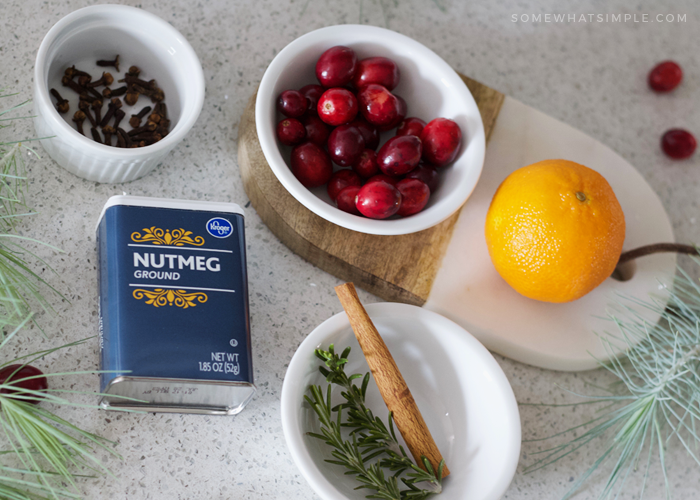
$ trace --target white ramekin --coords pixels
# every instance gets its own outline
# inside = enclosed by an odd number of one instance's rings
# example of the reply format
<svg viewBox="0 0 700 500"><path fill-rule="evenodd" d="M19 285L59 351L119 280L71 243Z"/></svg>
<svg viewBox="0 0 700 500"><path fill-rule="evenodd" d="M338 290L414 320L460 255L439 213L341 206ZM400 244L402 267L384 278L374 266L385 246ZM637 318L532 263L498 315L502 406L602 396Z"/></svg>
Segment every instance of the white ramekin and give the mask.
<svg viewBox="0 0 700 500"><path fill-rule="evenodd" d="M440 223L459 209L471 194L479 178L483 166L485 150L485 136L483 124L478 108L469 90L454 70L434 52L416 41L398 33L377 27L358 25L343 25L323 28L309 33L291 42L275 57L264 74L258 91L256 103L256 124L259 141L268 164L285 188L303 205L321 217L340 226L363 233L386 235L408 234L426 229ZM408 116L415 116L427 121L440 117L450 118L458 123L462 130L463 140L460 152L453 165L440 169L440 185L423 211L409 217L384 220L374 220L349 214L336 208L327 195L325 186L311 190L303 186L295 177L288 166L290 148L283 146L277 141L275 129L277 122L283 117L276 112L277 95L286 89L298 89L307 84L317 83L314 70L317 59L326 49L338 45L348 46L355 50L360 59L373 56L389 57L397 63L401 72L401 82L393 92L405 99L408 105ZM383 141L394 131L382 134Z"/></svg>
<svg viewBox="0 0 700 500"><path fill-rule="evenodd" d="M92 181L118 183L134 180L153 170L192 128L202 109L205 85L201 64L195 52L183 36L167 22L144 10L123 5L96 5L75 11L57 22L46 35L37 54L34 77L34 122L37 135L46 152L60 165L76 175ZM137 65L149 79L155 78L164 92L171 126L170 133L159 142L142 148L128 149L104 145L91 140L89 123L85 128L88 137L84 137L56 111L48 90L55 87L63 96L71 101L71 109L66 116L69 121L77 109L77 98L71 89L62 86L60 81L66 68L73 65L98 77L104 69L112 72L116 79L122 77L130 65ZM117 73L113 68L98 68L94 63L99 59L112 59L116 53L127 66ZM134 109L152 104L148 98L142 96ZM123 123L128 121L129 110Z"/></svg>

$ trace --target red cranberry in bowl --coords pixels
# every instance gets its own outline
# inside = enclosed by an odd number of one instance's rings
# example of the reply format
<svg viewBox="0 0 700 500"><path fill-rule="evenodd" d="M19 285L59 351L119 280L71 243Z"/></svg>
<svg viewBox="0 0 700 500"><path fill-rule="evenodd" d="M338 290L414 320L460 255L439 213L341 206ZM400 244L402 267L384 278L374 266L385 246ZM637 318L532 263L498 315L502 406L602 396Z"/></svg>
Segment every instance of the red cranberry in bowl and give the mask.
<svg viewBox="0 0 700 500"><path fill-rule="evenodd" d="M325 51L319 58L316 64L316 75L320 83L326 88L343 86L352 82L358 67L358 60L354 51L348 47L342 46L335 46Z"/></svg>
<svg viewBox="0 0 700 500"><path fill-rule="evenodd" d="M386 182L394 186L398 183L399 179L395 177L390 176L383 174L378 174L369 178L364 185L379 181Z"/></svg>
<svg viewBox="0 0 700 500"><path fill-rule="evenodd" d="M361 188L358 186L351 185L341 190L336 199L336 206L343 211L355 215L362 216L361 212L357 209L356 202L356 198Z"/></svg>
<svg viewBox="0 0 700 500"><path fill-rule="evenodd" d="M349 124L354 125L360 132L362 134L365 141L365 147L372 150L376 150L379 144L380 140L380 134L376 127L375 127L362 118L358 117Z"/></svg>
<svg viewBox="0 0 700 500"><path fill-rule="evenodd" d="M340 192L348 186L352 186L361 187L362 182L359 176L354 171L347 169L343 169L334 173L328 183L327 190L329 197L335 202Z"/></svg>
<svg viewBox="0 0 700 500"><path fill-rule="evenodd" d="M399 115L401 104L397 98L391 92L381 85L373 84L369 84L361 89L358 93L358 98L360 110L363 116L370 124L380 128L389 127L393 124L397 124L397 118Z"/></svg>
<svg viewBox="0 0 700 500"><path fill-rule="evenodd" d="M311 142L306 142L297 146L292 150L291 157L291 169L296 178L307 188L312 188L324 185L328 182L332 174L332 165L331 160L327 152L317 145Z"/></svg>
<svg viewBox="0 0 700 500"><path fill-rule="evenodd" d="M422 130L426 126L426 122L419 118L415 117L408 117L403 120L398 126L396 136L413 135L420 137Z"/></svg>
<svg viewBox="0 0 700 500"><path fill-rule="evenodd" d="M330 132L328 127L318 116L314 115L306 115L301 118L301 121L305 127L307 139L317 145L322 147L326 145Z"/></svg>
<svg viewBox="0 0 700 500"><path fill-rule="evenodd" d="M396 63L390 59L383 57L371 57L359 61L357 71L353 80L355 87L359 89L368 84L379 84L391 91L399 84L400 76L400 72Z"/></svg>
<svg viewBox="0 0 700 500"><path fill-rule="evenodd" d="M371 149L365 149L362 153L359 160L354 164L352 165L352 169L361 177L365 179L369 178L379 173L379 167L377 163L377 154Z"/></svg>
<svg viewBox="0 0 700 500"><path fill-rule="evenodd" d="M382 172L387 175L396 176L403 175L416 168L420 161L422 151L421 140L415 136L399 136L389 139L382 147L377 156L377 162Z"/></svg>
<svg viewBox="0 0 700 500"><path fill-rule="evenodd" d="M405 176L406 179L417 179L422 181L427 184L432 194L438 188L439 175L436 167L428 164L420 164Z"/></svg>
<svg viewBox="0 0 700 500"><path fill-rule="evenodd" d="M423 149L422 148L423 159L427 162L439 167L445 166L453 161L456 157L459 151L462 136L460 127L454 121L444 118L437 118L428 123L423 130L420 137Z"/></svg>
<svg viewBox="0 0 700 500"><path fill-rule="evenodd" d="M648 76L648 84L655 92L667 92L672 90L678 86L682 80L683 74L681 67L676 63L672 61L665 61L660 63L652 69Z"/></svg>
<svg viewBox="0 0 700 500"><path fill-rule="evenodd" d="M397 213L400 207L401 201L401 195L397 188L388 182L379 180L365 184L361 189L356 196L356 205L358 210L367 217L375 219L385 219Z"/></svg>
<svg viewBox="0 0 700 500"><path fill-rule="evenodd" d="M697 146L697 142L694 136L689 132L683 129L669 129L662 137L661 145L664 152L670 157L676 159L684 159L690 157L694 152Z"/></svg>
<svg viewBox="0 0 700 500"><path fill-rule="evenodd" d="M308 101L301 93L295 90L286 90L279 95L277 103L277 109L284 115L291 118L297 118L302 116L306 111L308 107Z"/></svg>
<svg viewBox="0 0 700 500"><path fill-rule="evenodd" d="M299 89L299 92L306 97L308 104L307 111L312 114L317 114L317 104L319 99L325 90L322 86L315 84L309 84Z"/></svg>
<svg viewBox="0 0 700 500"><path fill-rule="evenodd" d="M320 118L326 123L332 126L339 126L350 122L355 119L358 112L358 103L354 94L346 89L340 88L333 88L326 91L320 98L317 107L317 111Z"/></svg>
<svg viewBox="0 0 700 500"><path fill-rule="evenodd" d="M351 125L341 125L332 131L328 140L328 151L332 159L337 165L349 167L357 162L365 149L363 136L358 129Z"/></svg>
<svg viewBox="0 0 700 500"><path fill-rule="evenodd" d="M403 216L408 216L420 212L428 203L430 196L430 190L427 184L420 180L407 178L398 181L396 188L400 191L402 200L397 214Z"/></svg>
<svg viewBox="0 0 700 500"><path fill-rule="evenodd" d="M306 138L306 130L304 125L298 120L294 118L286 118L278 123L276 131L279 139L281 143L289 146L301 143Z"/></svg>

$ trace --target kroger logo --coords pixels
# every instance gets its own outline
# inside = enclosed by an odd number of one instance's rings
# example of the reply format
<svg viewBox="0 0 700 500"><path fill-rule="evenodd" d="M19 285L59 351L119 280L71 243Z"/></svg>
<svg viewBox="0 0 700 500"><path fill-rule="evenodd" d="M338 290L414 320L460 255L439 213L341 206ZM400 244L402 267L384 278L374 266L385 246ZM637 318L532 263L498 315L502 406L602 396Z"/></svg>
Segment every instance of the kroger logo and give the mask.
<svg viewBox="0 0 700 500"><path fill-rule="evenodd" d="M225 238L230 236L233 232L233 226L227 219L216 217L208 221L206 227L208 233L217 238Z"/></svg>

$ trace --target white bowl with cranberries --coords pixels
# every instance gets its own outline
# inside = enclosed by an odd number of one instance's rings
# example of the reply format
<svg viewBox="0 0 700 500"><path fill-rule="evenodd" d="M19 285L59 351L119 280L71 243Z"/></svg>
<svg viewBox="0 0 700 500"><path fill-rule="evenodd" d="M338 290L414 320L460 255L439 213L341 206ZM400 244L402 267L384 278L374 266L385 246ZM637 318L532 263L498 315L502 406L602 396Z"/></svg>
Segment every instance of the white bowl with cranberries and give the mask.
<svg viewBox="0 0 700 500"><path fill-rule="evenodd" d="M485 149L485 134L480 114L471 93L453 69L430 49L405 36L389 30L370 26L342 25L316 30L293 41L274 58L263 77L256 102L256 127L262 150L269 165L284 187L303 205L321 217L340 226L363 233L386 235L408 234L429 228L441 222L457 211L472 193L482 171Z"/></svg>

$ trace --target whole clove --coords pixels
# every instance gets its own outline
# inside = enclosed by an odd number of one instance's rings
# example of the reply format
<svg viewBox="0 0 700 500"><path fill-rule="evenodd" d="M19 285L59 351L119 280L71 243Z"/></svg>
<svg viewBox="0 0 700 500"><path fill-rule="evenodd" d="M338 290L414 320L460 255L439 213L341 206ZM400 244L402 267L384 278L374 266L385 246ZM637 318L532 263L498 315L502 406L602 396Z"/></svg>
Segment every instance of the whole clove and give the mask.
<svg viewBox="0 0 700 500"><path fill-rule="evenodd" d="M117 128L117 133L120 138L124 141L124 147L128 148L132 147L132 143L131 139L128 135L125 130L121 128Z"/></svg>
<svg viewBox="0 0 700 500"><path fill-rule="evenodd" d="M79 109L84 112L85 116L87 117L90 122L92 127L97 127L97 123L92 114L90 111L90 106L92 103L92 101L89 102L82 99L79 103Z"/></svg>
<svg viewBox="0 0 700 500"><path fill-rule="evenodd" d="M103 72L102 77L96 81L88 83L86 86L88 88L93 88L99 86L107 86L111 85L114 81L113 76L108 72Z"/></svg>
<svg viewBox="0 0 700 500"><path fill-rule="evenodd" d="M114 128L116 129L118 128L120 123L125 116L126 113L121 109L117 109L115 113Z"/></svg>
<svg viewBox="0 0 700 500"><path fill-rule="evenodd" d="M122 107L122 101L118 98L113 98L110 102L108 106L108 111L100 122L100 126L104 129L115 114L116 110Z"/></svg>
<svg viewBox="0 0 700 500"><path fill-rule="evenodd" d="M150 132L155 131L155 130L157 126L155 123L147 123L146 125L135 128L128 132L128 135L132 137L140 134L144 132Z"/></svg>
<svg viewBox="0 0 700 500"><path fill-rule="evenodd" d="M119 56L118 53L113 61L105 60L100 60L96 61L97 66L104 67L114 67L118 73L119 71Z"/></svg>
<svg viewBox="0 0 700 500"><path fill-rule="evenodd" d="M132 106L136 104L139 98L140 93L130 90L132 89L128 89L124 101L126 104Z"/></svg>
<svg viewBox="0 0 700 500"><path fill-rule="evenodd" d="M102 92L102 96L106 98L120 97L125 94L126 94L127 90L127 86L123 86L116 89L110 89L109 87L105 87Z"/></svg>
<svg viewBox="0 0 700 500"><path fill-rule="evenodd" d="M103 105L103 101L99 99L95 99L92 104L92 107L94 111L95 115L95 120L98 124L101 123L101 110Z"/></svg>
<svg viewBox="0 0 700 500"><path fill-rule="evenodd" d="M82 87L77 83L67 76L63 76L61 81L63 86L69 87L74 91L79 94L84 94L88 91L86 89Z"/></svg>
<svg viewBox="0 0 700 500"><path fill-rule="evenodd" d="M84 112L80 110L76 111L72 119L72 121L76 123L78 132L82 135L84 135L83 125L84 119L85 121L86 116Z"/></svg>
<svg viewBox="0 0 700 500"><path fill-rule="evenodd" d="M75 64L71 67L66 69L64 73L64 75L71 79L75 77L76 76L87 76L91 78L89 74L83 71L79 70L75 68Z"/></svg>
<svg viewBox="0 0 700 500"><path fill-rule="evenodd" d="M112 135L116 133L116 131L113 127L108 125L102 128L102 132L104 136L104 144L111 146L111 139Z"/></svg>
<svg viewBox="0 0 700 500"><path fill-rule="evenodd" d="M150 106L146 106L137 114L131 116L129 123L133 128L136 128L140 126L142 118L148 113L152 110Z"/></svg>
<svg viewBox="0 0 700 500"><path fill-rule="evenodd" d="M57 99L56 108L59 113L64 114L69 111L69 102L60 95L56 89L52 88L50 92L53 97Z"/></svg>
<svg viewBox="0 0 700 500"><path fill-rule="evenodd" d="M149 81L146 81L138 78L138 77L127 74L122 80L119 80L120 83L125 82L130 85L137 85L145 89L154 90L157 88L156 80L153 79Z"/></svg>
<svg viewBox="0 0 700 500"><path fill-rule="evenodd" d="M99 133L97 129L98 128L92 127L91 130L92 136L95 141L101 144L102 144L102 141Z"/></svg>
<svg viewBox="0 0 700 500"><path fill-rule="evenodd" d="M127 74L127 75L135 77L138 77L140 74L141 70L136 66L131 66L128 71Z"/></svg>
<svg viewBox="0 0 700 500"><path fill-rule="evenodd" d="M88 84L92 81L92 77L89 75L80 75L78 79L78 83L83 87L87 87Z"/></svg>

